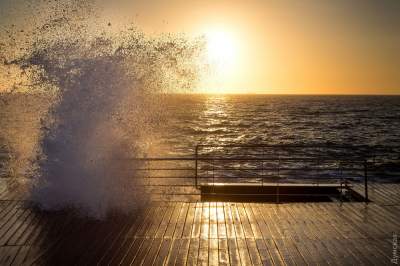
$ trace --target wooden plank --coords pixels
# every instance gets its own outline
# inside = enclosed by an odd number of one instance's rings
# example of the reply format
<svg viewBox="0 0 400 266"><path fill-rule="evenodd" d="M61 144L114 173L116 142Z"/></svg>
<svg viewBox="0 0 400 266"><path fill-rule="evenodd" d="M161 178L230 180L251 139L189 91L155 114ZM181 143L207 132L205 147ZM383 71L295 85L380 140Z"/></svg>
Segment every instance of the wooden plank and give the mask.
<svg viewBox="0 0 400 266"><path fill-rule="evenodd" d="M121 244L122 244L126 241L126 237L125 236L129 231L131 229L133 221L135 220L130 217L125 217L122 222L121 230L119 230L114 233L115 237L110 239L106 248L106 250L97 263L99 265L109 265L113 258L118 252L120 248Z"/></svg>
<svg viewBox="0 0 400 266"><path fill-rule="evenodd" d="M17 215L21 214L21 209L19 208L19 204L10 204L5 214L1 217L0 218L0 230L2 230L2 228L8 224L9 224L9 221L15 219L16 215ZM4 229L3 230L4 232Z"/></svg>
<svg viewBox="0 0 400 266"><path fill-rule="evenodd" d="M8 244L11 245L18 245L20 246L24 244L26 240L38 224L40 216L40 215L35 212L33 212L31 216L28 217L25 222L17 232L8 240Z"/></svg>
<svg viewBox="0 0 400 266"><path fill-rule="evenodd" d="M196 238L200 237L201 229L201 225L202 209L202 205L201 203L197 203L195 209L195 213L194 220L192 228L192 232L191 234L192 238Z"/></svg>
<svg viewBox="0 0 400 266"><path fill-rule="evenodd" d="M209 220L209 213L210 211L209 204L210 203L206 202L202 204L202 211L201 222L200 237L204 239L208 239L209 237L210 232L209 227L210 229Z"/></svg>
<svg viewBox="0 0 400 266"><path fill-rule="evenodd" d="M20 203L17 201L0 201L2 204L2 209L0 211L0 226L5 221L3 221L6 217L7 213L14 209L16 206L20 206Z"/></svg>
<svg viewBox="0 0 400 266"><path fill-rule="evenodd" d="M229 259L231 265L241 265L241 263L239 251L236 240L235 238L228 238L227 241L228 245Z"/></svg>
<svg viewBox="0 0 400 266"><path fill-rule="evenodd" d="M154 265L164 265L168 257L169 251L171 247L172 241L172 239L168 238L164 239L163 239L161 243L157 257L155 258Z"/></svg>
<svg viewBox="0 0 400 266"><path fill-rule="evenodd" d="M54 253L52 251L57 249L57 244L62 244L65 242L59 241L63 238L69 236L70 233L82 223L83 219L72 219L73 215L70 213L59 213L50 215L49 219L49 223L38 232L38 234L33 235L29 238L27 242L33 245L28 252L27 260L26 264L41 264L45 263L50 260L54 257Z"/></svg>
<svg viewBox="0 0 400 266"><path fill-rule="evenodd" d="M171 219L176 204L174 204L170 206L166 206L167 209L166 210L163 218L154 236L156 238L164 238L165 234Z"/></svg>
<svg viewBox="0 0 400 266"><path fill-rule="evenodd" d="M260 239L255 239L255 241L260 257L261 261L263 265L273 265L273 261L267 247L262 239L258 238Z"/></svg>
<svg viewBox="0 0 400 266"><path fill-rule="evenodd" d="M218 227L217 210L217 206L216 202L211 202L209 206L209 237L212 239L218 238Z"/></svg>
<svg viewBox="0 0 400 266"><path fill-rule="evenodd" d="M44 231L46 231L47 227L51 226L53 220L46 216L42 215L41 215L39 220L36 226L33 228L31 233L29 234L25 234L20 241L25 244L28 245L33 245L35 242Z"/></svg>
<svg viewBox="0 0 400 266"><path fill-rule="evenodd" d="M295 244L292 239L285 239L284 242L284 244L290 255L292 260L294 261L295 265L306 265L307 263Z"/></svg>
<svg viewBox="0 0 400 266"><path fill-rule="evenodd" d="M195 203L190 203L188 207L187 217L186 217L183 231L182 236L184 238L190 238L192 233L193 225L195 217L196 205Z"/></svg>
<svg viewBox="0 0 400 266"><path fill-rule="evenodd" d="M363 241L359 239L355 240L351 240L347 242L349 243L346 242L346 244L349 249L356 257L360 262L361 260L362 265L376 265L371 258L372 258L369 253L367 249L365 249L363 244L362 243Z"/></svg>
<svg viewBox="0 0 400 266"><path fill-rule="evenodd" d="M272 237L272 235L269 229L267 224L265 222L258 208L258 205L256 204L251 204L251 209L255 218L254 219L256 222L260 231L261 235L262 236L257 238L261 238L268 239Z"/></svg>
<svg viewBox="0 0 400 266"><path fill-rule="evenodd" d="M273 261L274 265L285 265L283 261L283 259L275 243L272 239L265 239L264 241Z"/></svg>
<svg viewBox="0 0 400 266"><path fill-rule="evenodd" d="M208 265L218 265L219 263L219 246L218 239L214 238L210 238L209 241L209 252Z"/></svg>
<svg viewBox="0 0 400 266"><path fill-rule="evenodd" d="M281 238L276 238L278 239L274 239L274 241L280 254L284 261L286 265L290 266L292 265L296 265L292 257L290 252L287 249L283 239Z"/></svg>
<svg viewBox="0 0 400 266"><path fill-rule="evenodd" d="M273 223L274 219L271 215L272 215L271 212L272 208L267 208L265 204L259 204L258 207L260 211L261 216L264 220L270 230L269 230L271 234L272 238L278 238L280 237L280 233L278 228L276 228L276 226L274 222Z"/></svg>
<svg viewBox="0 0 400 266"><path fill-rule="evenodd" d="M243 238L237 238L236 240L242 266L243 265L251 265L251 260L249 252L247 247L246 240Z"/></svg>
<svg viewBox="0 0 400 266"><path fill-rule="evenodd" d="M149 226L144 234L144 237L148 238L152 237L153 238L158 230L161 224L164 219L166 212L166 208L162 206L157 206L155 209L155 214L152 218L151 216L151 221L150 226Z"/></svg>
<svg viewBox="0 0 400 266"><path fill-rule="evenodd" d="M232 204L229 206L230 212L232 215L232 219L235 230L235 234L236 238L243 238L245 237L244 230L243 230L241 222L238 211L236 207L236 204Z"/></svg>
<svg viewBox="0 0 400 266"><path fill-rule="evenodd" d="M190 241L189 251L187 259L187 265L197 265L198 263L198 258L200 246L200 239L198 238L192 238Z"/></svg>
<svg viewBox="0 0 400 266"><path fill-rule="evenodd" d="M174 210L168 224L167 228L165 232L164 237L169 238L173 238L173 236L177 223L182 207L182 203L176 203Z"/></svg>
<svg viewBox="0 0 400 266"><path fill-rule="evenodd" d="M310 223L308 224L311 226L311 230L316 233L313 241L309 241L304 244L306 249L310 252L311 257L316 264L319 261L324 261L329 264L334 264L337 258L331 256L331 249L326 244L326 238L330 239L334 237L335 233L339 237L344 237L340 235L341 230L336 232L330 236L326 237L327 233L330 229L323 221L325 217L316 207L316 206L312 204L313 210L310 214L311 219L316 222Z"/></svg>
<svg viewBox="0 0 400 266"><path fill-rule="evenodd" d="M249 254L251 259L252 265L262 265L261 257L260 255L255 241L254 238L246 238L246 242Z"/></svg>
<svg viewBox="0 0 400 266"><path fill-rule="evenodd" d="M173 236L173 238L181 238L182 236L185 223L188 212L188 203L183 203L181 207L179 215Z"/></svg>
<svg viewBox="0 0 400 266"><path fill-rule="evenodd" d="M252 204L243 204L244 208L244 211L251 228L253 235L256 238L262 238L262 234L257 221L257 218L253 212L251 205Z"/></svg>
<svg viewBox="0 0 400 266"><path fill-rule="evenodd" d="M142 243L139 248L136 255L131 263L131 264L136 265L141 265L144 261L149 250L151 246L153 239L148 239L144 238Z"/></svg>
<svg viewBox="0 0 400 266"><path fill-rule="evenodd" d="M219 265L230 265L229 255L228 246L228 242L226 238L221 238L219 239L218 240L218 261Z"/></svg>
<svg viewBox="0 0 400 266"><path fill-rule="evenodd" d="M218 239L226 239L227 237L227 232L225 218L224 204L222 203L217 203L216 209L217 215L217 224L218 228L217 229L218 235Z"/></svg>
<svg viewBox="0 0 400 266"><path fill-rule="evenodd" d="M176 260L180 249L181 243L181 239L175 238L172 241L172 243L167 260L166 261L166 265L175 265Z"/></svg>
<svg viewBox="0 0 400 266"><path fill-rule="evenodd" d="M306 265L316 265L316 260L313 256L309 249L305 243L307 241L312 241L307 239L303 239L299 241L297 241L291 240L293 244L299 252L301 256L305 262Z"/></svg>
<svg viewBox="0 0 400 266"><path fill-rule="evenodd" d="M143 211L141 211L136 215L138 216L134 219L134 223L131 224L126 234L122 236L124 238L118 243L119 247L115 252L110 260L110 265L112 265L119 264L126 255L128 251L131 247L134 241L134 236L136 232L141 224L142 220L146 218L149 214L149 208L147 208Z"/></svg>
<svg viewBox="0 0 400 266"><path fill-rule="evenodd" d="M11 265L13 262L18 252L19 248L20 247L14 246L0 246L0 265Z"/></svg>
<svg viewBox="0 0 400 266"><path fill-rule="evenodd" d="M25 265L26 258L29 250L30 248L30 246L20 246L18 252L16 255L11 265L16 266Z"/></svg>
<svg viewBox="0 0 400 266"><path fill-rule="evenodd" d="M290 227L292 231L289 237L295 241L300 241L300 239L306 239L307 235L304 230L304 225L305 221L304 216L303 214L299 212L296 204L292 204L291 206L290 204L290 208L285 208L284 210L286 213L289 220L290 220L294 222L290 224Z"/></svg>
<svg viewBox="0 0 400 266"><path fill-rule="evenodd" d="M50 264L57 265L64 263L70 265L78 264L76 263L83 258L86 254L93 254L92 256L88 256L88 261L97 262L100 258L99 254L103 254L104 253L97 250L102 249L102 245L97 246L94 250L95 251L90 253L87 249L91 242L97 243L98 238L94 229L88 221L83 221L81 222L77 222L74 230L69 232L68 234L64 234L62 238L53 246L49 248L47 253L45 256L41 256L40 263Z"/></svg>
<svg viewBox="0 0 400 266"><path fill-rule="evenodd" d="M197 265L208 265L209 249L208 250L209 244L209 239L207 238L200 238L199 243L199 248L198 252Z"/></svg>
<svg viewBox="0 0 400 266"><path fill-rule="evenodd" d="M350 264L350 265L354 265L349 263L353 262L350 260L352 259L346 259L344 252L341 250L336 250L334 245L330 242L333 242L329 239L328 239L324 241L324 244L328 250L332 255L332 259L335 263L336 265L340 265L344 263L342 262L346 262Z"/></svg>
<svg viewBox="0 0 400 266"><path fill-rule="evenodd" d="M157 207L155 206L149 206L149 214L146 218L146 219L142 221L142 224L136 232L135 235L135 237L142 237L142 238L146 236L146 233L151 226L154 220L154 218L157 214Z"/></svg>
<svg viewBox="0 0 400 266"><path fill-rule="evenodd" d="M179 250L178 253L176 260L176 265L186 265L187 260L189 251L190 243L190 239L188 238L183 238L181 241L181 245Z"/></svg>
<svg viewBox="0 0 400 266"><path fill-rule="evenodd" d="M375 249L371 249L369 244L370 240L354 239L351 242L354 247L354 249L356 249L358 254L360 254L365 257L366 260L372 265L379 265L384 261L390 261L390 257L381 254Z"/></svg>
<svg viewBox="0 0 400 266"><path fill-rule="evenodd" d="M326 241L328 246L330 246L330 250L335 250L337 254L339 254L341 262L342 261L344 261L350 264L351 265L357 265L362 263L355 257L353 253L348 250L347 245L344 244L345 240L339 241L337 239L333 239L330 241Z"/></svg>
<svg viewBox="0 0 400 266"><path fill-rule="evenodd" d="M224 207L223 208L224 212L225 224L227 236L227 238L236 238L236 236L232 214L230 206L230 203L224 203Z"/></svg>
<svg viewBox="0 0 400 266"><path fill-rule="evenodd" d="M150 247L148 252L144 258L143 266L144 265L153 265L154 262L157 255L162 242L162 239L158 238L152 240L151 247Z"/></svg>
<svg viewBox="0 0 400 266"><path fill-rule="evenodd" d="M109 263L111 265L116 265L121 263L125 257L126 256L127 256L129 251L135 240L134 238L126 238L121 245L121 246L112 256Z"/></svg>
<svg viewBox="0 0 400 266"><path fill-rule="evenodd" d="M252 238L254 237L253 232L248 219L247 217L247 213L245 212L243 203L237 203L237 209L241 225L243 228L245 238Z"/></svg>
<svg viewBox="0 0 400 266"><path fill-rule="evenodd" d="M7 244L8 240L12 237L14 233L18 231L19 227L20 228L27 218L31 213L29 209L21 209L19 210L20 214L16 213L13 218L9 220L9 222L0 229L0 246Z"/></svg>
<svg viewBox="0 0 400 266"><path fill-rule="evenodd" d="M85 237L81 237L88 241L89 245L88 252L84 253L83 256L79 256L79 264L108 264L110 259L113 257L115 249L116 243L119 239L123 239L123 235L129 230L129 226L126 221L126 217L117 215L103 221L98 221L94 224L90 223L86 224L87 228L84 233ZM94 247L91 249L89 248Z"/></svg>
<svg viewBox="0 0 400 266"><path fill-rule="evenodd" d="M385 206L381 206L374 204L369 205L375 210L376 214L381 220L388 221L389 226L394 226L398 228L400 227L400 222L398 218L400 215L400 205L398 206L399 208L396 212L396 206L389 206L391 207Z"/></svg>

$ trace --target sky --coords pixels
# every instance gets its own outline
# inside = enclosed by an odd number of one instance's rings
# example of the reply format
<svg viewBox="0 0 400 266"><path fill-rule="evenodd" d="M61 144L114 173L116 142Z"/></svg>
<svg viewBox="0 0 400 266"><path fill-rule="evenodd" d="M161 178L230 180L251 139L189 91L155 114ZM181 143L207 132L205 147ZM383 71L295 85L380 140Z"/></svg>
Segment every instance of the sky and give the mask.
<svg viewBox="0 0 400 266"><path fill-rule="evenodd" d="M154 34L169 32L186 34L190 36L204 35L208 41L207 52L210 60L215 66L213 70L200 86L203 91L221 93L331 94L400 94L400 1L396 0L317 0L195 0L144 0L122 1L102 1L105 7L103 16L118 16L128 20L132 20L147 33ZM23 0L0 0L0 12L5 21L10 7L23 3ZM14 13L11 19L22 18L24 12Z"/></svg>

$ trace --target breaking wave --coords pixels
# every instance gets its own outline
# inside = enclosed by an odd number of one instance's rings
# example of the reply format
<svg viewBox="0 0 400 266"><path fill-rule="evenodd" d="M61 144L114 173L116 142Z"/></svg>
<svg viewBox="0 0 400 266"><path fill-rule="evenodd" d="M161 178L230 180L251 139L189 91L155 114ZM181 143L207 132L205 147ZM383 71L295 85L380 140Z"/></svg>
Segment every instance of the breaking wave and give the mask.
<svg viewBox="0 0 400 266"><path fill-rule="evenodd" d="M201 53L203 45L200 40L190 40L182 36L173 35L147 36L131 25L116 32L107 21L94 23L89 19L96 17L91 6L76 6L82 2L77 1L75 5L58 4L44 23L35 26L33 31L25 34L24 47L17 53L1 53L5 66L15 70L19 77L19 84L14 86L25 87L26 93L43 92L53 95L53 100L41 125L41 132L36 153L37 157L32 166L34 183L31 188L31 199L42 208L48 210L70 207L77 208L83 213L95 217L103 217L111 210L129 211L139 207L146 199L145 193L140 189L140 179L135 178L135 169L138 163L129 158L146 156L148 150L154 148L152 144L157 134L158 127L164 123L163 95L171 91L190 89L196 81L200 66L197 59ZM3 43L4 48L11 45Z"/></svg>

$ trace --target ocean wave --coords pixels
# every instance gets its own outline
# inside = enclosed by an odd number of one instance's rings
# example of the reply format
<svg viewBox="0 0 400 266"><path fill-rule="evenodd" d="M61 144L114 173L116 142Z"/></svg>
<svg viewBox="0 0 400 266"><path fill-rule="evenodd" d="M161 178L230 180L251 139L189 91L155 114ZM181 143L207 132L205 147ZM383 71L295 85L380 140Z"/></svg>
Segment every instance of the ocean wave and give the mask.
<svg viewBox="0 0 400 266"><path fill-rule="evenodd" d="M74 5L68 1L60 2L49 11L49 19L42 24L36 25L36 31L25 36L26 42L30 42L22 54L2 51L1 57L5 58L5 65L11 68L18 67L24 75L28 92L41 91L55 96L40 126L37 149L32 159L32 167L36 169L32 175L31 200L46 210L75 207L85 214L96 217L103 217L111 210L129 211L138 208L146 199L145 194L136 189L138 179L131 178L135 173L125 169L132 169L133 162L125 158L144 156L148 150L154 149L152 143L161 124L165 123L162 94L172 89L190 89L197 79L198 65L196 59L204 46L201 42L190 40L182 36L147 36L138 30L129 26L124 30L117 32L108 29L110 23L98 24L94 32L90 27L93 18L97 16L93 8L80 9L80 0Z"/></svg>

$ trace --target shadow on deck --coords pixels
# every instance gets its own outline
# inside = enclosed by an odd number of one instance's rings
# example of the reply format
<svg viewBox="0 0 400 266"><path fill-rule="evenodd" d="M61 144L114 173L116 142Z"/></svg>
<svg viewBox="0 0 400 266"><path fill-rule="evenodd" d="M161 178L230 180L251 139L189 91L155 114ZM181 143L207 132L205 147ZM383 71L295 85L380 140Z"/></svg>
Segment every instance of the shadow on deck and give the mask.
<svg viewBox="0 0 400 266"><path fill-rule="evenodd" d="M208 184L204 184L200 186L201 196L201 201L244 202L270 202L274 203L285 202L336 202L340 201L349 202L364 202L366 201L365 197L358 192L352 189L351 185L342 186L339 184L316 184L280 183L263 184L257 183L212 183Z"/></svg>
<svg viewBox="0 0 400 266"><path fill-rule="evenodd" d="M106 262L109 263L114 261L117 264L125 260L131 261L135 258L129 257L129 252L132 247L135 255L138 247L133 246L138 227L143 222L142 218L144 211L138 211L134 214L126 215L120 213L116 213L109 215L104 219L98 220L82 217L75 212L71 210L52 212L45 212L32 208L26 208L25 213L29 212L31 217L35 217L25 233L23 239L16 239L13 237L7 240L6 246L19 248L18 252L12 262L13 265L92 265ZM13 250L2 250L10 253L10 258L14 257ZM7 265L8 263L4 261L0 265ZM120 244L124 244L123 250ZM28 232L32 229L32 233ZM6 240L3 236L2 240Z"/></svg>

